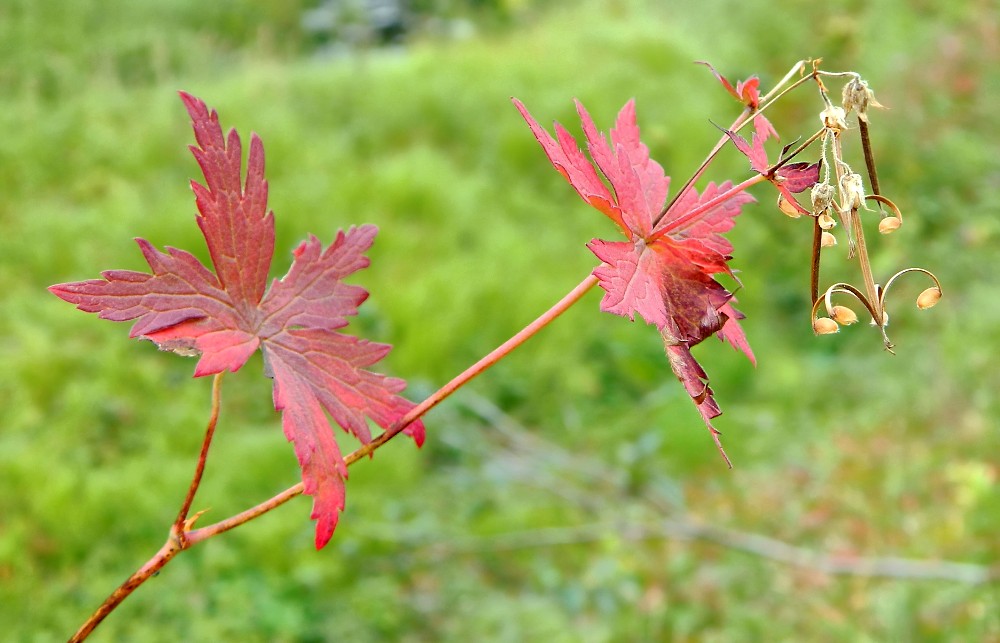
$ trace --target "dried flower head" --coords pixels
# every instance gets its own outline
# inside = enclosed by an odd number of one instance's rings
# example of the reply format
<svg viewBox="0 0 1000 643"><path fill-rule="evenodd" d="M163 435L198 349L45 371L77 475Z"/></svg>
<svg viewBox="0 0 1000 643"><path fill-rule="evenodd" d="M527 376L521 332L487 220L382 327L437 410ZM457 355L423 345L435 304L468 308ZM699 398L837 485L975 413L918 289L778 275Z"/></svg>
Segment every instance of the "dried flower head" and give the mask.
<svg viewBox="0 0 1000 643"><path fill-rule="evenodd" d="M846 114L845 109L831 104L824 109L820 114L820 119L824 127L837 133L847 129Z"/></svg>
<svg viewBox="0 0 1000 643"><path fill-rule="evenodd" d="M859 119L866 123L868 122L867 111L869 107L884 108L874 97L874 93L869 87L868 83L859 77L855 77L844 86L842 96L842 101L844 108L848 113L853 110L857 112Z"/></svg>
<svg viewBox="0 0 1000 643"><path fill-rule="evenodd" d="M833 186L825 182L815 183L810 193L813 209L813 213L818 216L828 211L832 204L835 192Z"/></svg>
<svg viewBox="0 0 1000 643"><path fill-rule="evenodd" d="M864 207L865 193L863 179L859 174L851 172L844 174L841 178L840 183L842 207L846 210L849 209L859 209Z"/></svg>

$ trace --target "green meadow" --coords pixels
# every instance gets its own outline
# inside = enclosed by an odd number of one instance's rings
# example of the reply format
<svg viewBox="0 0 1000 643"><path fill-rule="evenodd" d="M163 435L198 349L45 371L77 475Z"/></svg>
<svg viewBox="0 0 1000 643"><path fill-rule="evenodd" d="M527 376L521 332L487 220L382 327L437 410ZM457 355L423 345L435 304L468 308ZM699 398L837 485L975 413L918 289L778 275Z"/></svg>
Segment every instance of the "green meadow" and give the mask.
<svg viewBox="0 0 1000 643"><path fill-rule="evenodd" d="M888 299L896 355L885 352L877 329L859 323L834 336L814 337L809 316L810 221L782 216L770 185L758 186L732 233L739 305L758 366L713 338L695 349L725 413L715 422L736 468L728 471L669 364L654 328L600 312L597 289L520 349L429 414L424 448L400 438L350 469L346 510L328 547L315 551L309 499L300 499L182 554L123 603L93 634L98 641L1000 641L1000 367L1000 297L994 264L1000 257L1000 18L991 2L680 2L629 1L446 3L462 38L426 28L401 47L362 47L338 56L300 24L311 3L7 0L0 8L0 639L12 641L65 640L115 587L161 547L188 486L209 412L211 378L192 379L194 362L127 338L129 325L100 321L47 293L47 285L91 278L110 268L147 269L133 238L190 250L208 262L188 181L201 176L186 146L194 139L177 90L189 91L219 110L223 127L262 137L278 238L272 277L286 273L294 247L311 232L328 244L342 227L371 222L380 228L368 268L350 279L372 293L347 331L396 346L380 370L409 380L406 395L417 402L527 324L582 280L596 264L585 242L621 234L608 219L582 202L551 166L509 99L517 96L546 126L556 119L579 135L573 98L579 98L605 131L625 101L635 98L644 141L680 187L741 108L696 61L707 60L733 80L759 74L765 91L799 59L823 58L823 69L860 71L887 109L872 112L872 134L882 192L901 206L905 224L891 236L868 234L877 279L914 265L935 271L945 287L941 304L925 312L912 304L925 282L901 280ZM257 356L224 382L222 415L195 510L207 509L202 524L226 518L297 483L300 474ZM769 113L785 143L814 133L822 105L814 88L803 86ZM861 279L842 242L825 255L823 282ZM730 145L711 168L709 179L749 178L747 162ZM846 139L860 169L857 130Z"/></svg>

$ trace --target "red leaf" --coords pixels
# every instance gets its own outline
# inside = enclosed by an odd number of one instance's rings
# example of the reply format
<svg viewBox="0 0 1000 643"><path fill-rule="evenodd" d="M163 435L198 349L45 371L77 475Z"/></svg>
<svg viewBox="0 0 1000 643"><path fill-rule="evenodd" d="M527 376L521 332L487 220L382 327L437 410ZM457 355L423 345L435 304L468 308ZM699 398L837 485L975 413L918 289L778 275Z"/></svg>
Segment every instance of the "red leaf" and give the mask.
<svg viewBox="0 0 1000 643"><path fill-rule="evenodd" d="M814 186L819 180L821 162L818 162L810 164L805 162L787 164L778 169L776 174L781 180L782 185L789 191L793 193L799 193Z"/></svg>
<svg viewBox="0 0 1000 643"><path fill-rule="evenodd" d="M743 103L751 110L756 110L760 105L759 80L756 76L749 78L745 81L738 81L735 87L709 63L704 61L698 61L698 64L705 65L720 82L730 95ZM778 139L778 134L770 122L763 114L759 113L754 118L754 126L760 136L761 142L772 136Z"/></svg>
<svg viewBox="0 0 1000 643"><path fill-rule="evenodd" d="M224 138L217 114L196 98L182 92L181 97L191 117L198 146L190 147L205 177L205 186L192 182L199 214L197 220L205 238L215 272L210 271L188 252L169 247L163 253L144 240L137 240L152 274L118 270L104 272L101 279L51 286L50 292L86 311L114 321L136 320L129 335L152 340L163 350L202 355L195 369L195 377L239 370L258 347L263 351L266 375L273 379L274 407L281 412L285 434L293 443L302 470L305 493L314 496L312 518L317 520L316 545L320 549L331 537L344 504L344 482L348 472L326 416L364 443L371 441L368 418L386 430L414 406L399 395L406 382L366 370L387 355L391 347L338 333L369 294L361 287L345 284L343 279L370 264L365 254L378 231L370 224L340 232L327 249L312 235L294 251L294 261L286 277L273 281L265 293L274 243L274 214L268 210L263 145L255 134L251 138L245 183L241 185L241 141L234 130ZM424 425L418 420L404 430L419 444L423 443Z"/></svg>
<svg viewBox="0 0 1000 643"><path fill-rule="evenodd" d="M603 263L593 271L605 293L600 309L635 320L636 314L657 327L663 337L671 366L696 404L713 436L717 434L709 420L720 413L704 372L688 351L691 347L715 333L754 360L753 354L737 321L743 317L731 307L732 295L712 275L731 272L728 266L732 245L720 235L731 228L743 205L754 200L744 192L734 192L731 183L709 184L700 196L693 188L683 194L661 218L660 212L666 200L669 182L661 166L650 158L648 149L640 140L633 100L624 105L610 134L610 142L599 132L581 103L577 105L589 153L601 175L586 160L572 136L556 123L558 143L533 119L521 102L513 100L551 161L583 198L614 221L624 232L628 241L592 240L587 246ZM611 191L600 178L602 174L611 186Z"/></svg>

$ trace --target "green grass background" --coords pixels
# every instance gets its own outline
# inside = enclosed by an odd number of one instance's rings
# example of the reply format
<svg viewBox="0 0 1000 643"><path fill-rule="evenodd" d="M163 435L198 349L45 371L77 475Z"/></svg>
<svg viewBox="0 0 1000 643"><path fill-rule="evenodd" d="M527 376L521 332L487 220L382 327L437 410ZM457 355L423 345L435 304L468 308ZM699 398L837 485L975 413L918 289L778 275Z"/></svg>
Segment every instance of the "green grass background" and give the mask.
<svg viewBox="0 0 1000 643"><path fill-rule="evenodd" d="M340 228L369 221L381 227L369 268L353 279L372 293L352 331L396 345L383 370L408 379L413 400L438 387L554 303L594 267L586 240L617 233L606 219L582 203L552 169L508 99L520 97L543 124L556 119L576 130L572 98L580 98L605 130L624 101L635 96L645 141L676 182L686 178L739 108L695 60L709 60L732 79L759 73L768 88L799 58L824 57L824 69L860 71L889 108L871 117L882 188L905 212L902 230L873 240L873 262L881 278L912 264L934 269L945 285L945 299L922 314L911 303L924 284L903 283L891 304L896 357L883 352L877 332L861 324L833 337L813 338L807 317L809 222L779 215L766 188L732 231L747 329L759 366L713 340L696 349L726 414L717 422L737 468L726 471L650 328L600 313L594 291L559 321L428 416L428 443L421 451L400 439L350 470L347 508L331 545L316 553L304 498L181 555L108 618L92 640L390 641L1000 641L1000 601L996 584L831 575L680 534L671 525L699 524L776 539L820 553L995 565L1000 557L998 475L1000 308L994 264L1000 239L1000 21L994 3L885 0L843 3L590 1L546 6L525 1L496 3L475 38L424 38L401 50L370 50L348 58L323 58L298 21L308 3L7 0L0 8L0 622L5 641L65 640L107 594L161 546L187 486L207 415L210 381L190 378L194 363L127 339L127 327L82 314L44 291L52 283L90 278L107 268L144 269L133 236L207 255L194 220L189 125L176 91L189 90L220 111L224 125L263 137L278 235L274 276L285 273L293 247L310 231L328 242ZM297 482L298 472L256 358L225 383L222 421L195 509L211 509L203 520L220 520ZM820 104L810 88L790 96L771 116L786 141L813 132ZM716 179L746 177L746 163L730 149L715 167ZM840 246L830 264L854 280Z"/></svg>

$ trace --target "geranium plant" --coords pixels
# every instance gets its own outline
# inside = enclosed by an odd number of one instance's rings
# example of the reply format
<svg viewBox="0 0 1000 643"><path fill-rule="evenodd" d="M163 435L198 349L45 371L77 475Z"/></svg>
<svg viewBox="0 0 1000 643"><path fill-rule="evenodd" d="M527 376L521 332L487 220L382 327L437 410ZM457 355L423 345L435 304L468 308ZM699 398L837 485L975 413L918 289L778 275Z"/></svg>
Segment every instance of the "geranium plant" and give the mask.
<svg viewBox="0 0 1000 643"><path fill-rule="evenodd" d="M552 136L517 98L514 103L552 164L584 200L615 223L625 239L593 239L587 245L600 264L544 314L418 405L401 396L406 382L370 370L390 351L390 346L343 332L369 293L348 281L370 262L365 254L376 238L377 228L366 224L341 230L327 247L311 235L297 247L288 274L267 284L274 250L274 214L268 209L263 146L257 135L251 136L245 174L241 172L243 145L235 130L224 135L217 113L189 94L180 94L192 122L196 143L191 148L205 181L191 183L213 270L186 251L174 248L158 249L141 238L137 242L151 272L108 270L97 279L51 286L52 294L111 321L133 321L130 337L150 340L162 350L198 357L194 376L214 376L211 413L193 478L164 546L105 601L72 638L83 640L122 600L181 551L262 515L301 493L312 496L316 548L321 548L331 539L344 506L348 467L403 432L421 445L425 432L421 416L554 320L596 285L604 291L600 309L634 320L638 316L660 333L669 365L693 401L727 465L732 466L712 422L721 412L706 373L691 351L698 343L715 335L754 361L732 290L719 279L738 284L730 264L734 249L724 235L753 198L747 190L760 183L772 184L780 212L812 222L811 294L802 304L810 307L814 332L827 335L857 320L857 313L833 299L851 295L861 303L889 349L885 300L889 287L902 275L918 272L933 282L916 300L921 309L936 304L942 289L934 274L919 268L902 269L880 286L872 276L864 227L868 213L880 217L879 232L891 233L903 223L899 207L881 193L869 139L869 109L879 106L866 82L855 72L828 72L807 61L797 63L773 90L761 96L757 77L733 84L709 65L721 85L744 106L691 177L676 188L640 138L635 101L628 101L605 136L581 103L577 103L587 153L559 123ZM258 348L264 356L264 374L272 380L273 403L300 464L303 480L277 496L210 526L195 526L202 512L191 513L217 423L223 373L240 369ZM790 91L812 84L822 103L820 128L797 145L783 147L772 162L766 144L778 136L764 112ZM836 241L833 230L839 224L861 272L862 287L842 281L820 288L820 258ZM750 160L750 175L742 180L709 181L696 188L712 162L730 143ZM867 182L845 162L842 146L860 141L866 162ZM361 442L351 454L340 453L330 420ZM846 82L836 105L824 83L837 79ZM846 119L856 114L858 137ZM369 424L382 428L374 437Z"/></svg>

